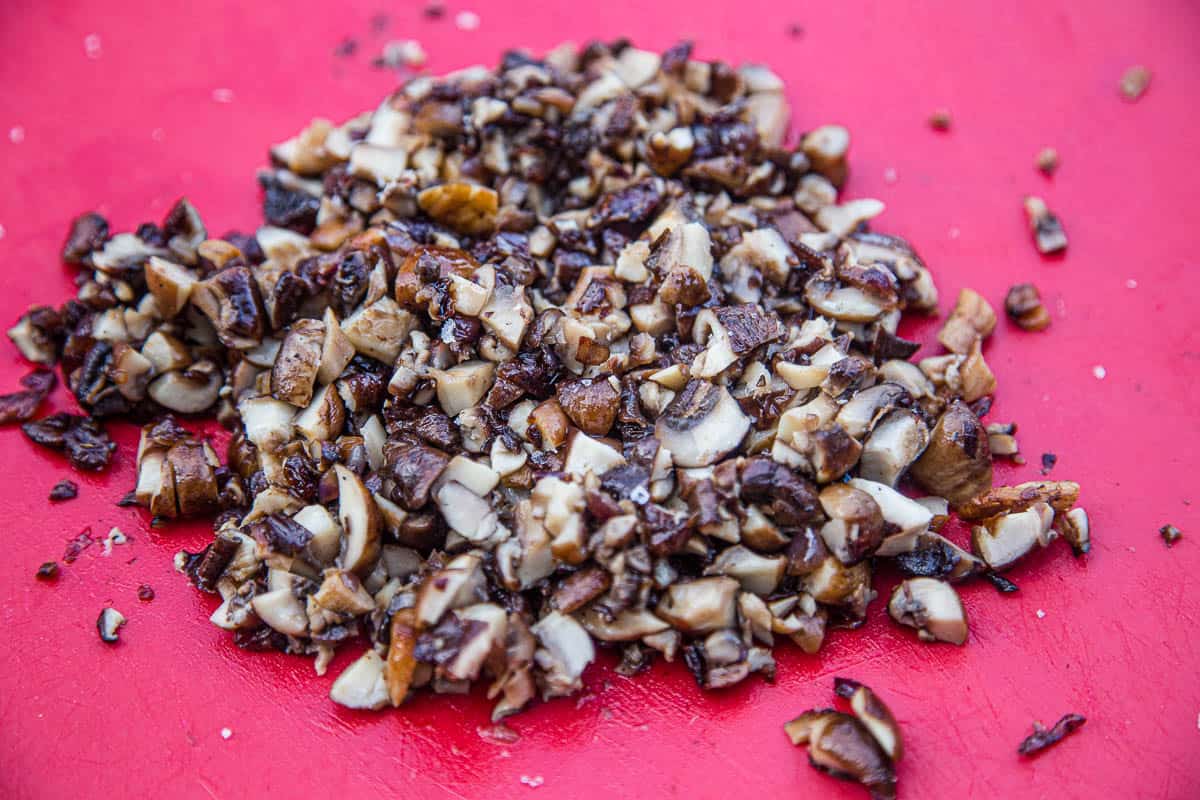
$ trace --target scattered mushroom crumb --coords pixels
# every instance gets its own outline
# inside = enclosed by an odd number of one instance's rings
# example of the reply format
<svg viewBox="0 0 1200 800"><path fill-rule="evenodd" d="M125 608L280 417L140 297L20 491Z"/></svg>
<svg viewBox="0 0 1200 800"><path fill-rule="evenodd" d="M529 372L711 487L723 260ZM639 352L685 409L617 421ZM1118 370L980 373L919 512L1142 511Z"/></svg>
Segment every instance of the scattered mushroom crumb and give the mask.
<svg viewBox="0 0 1200 800"><path fill-rule="evenodd" d="M1043 199L1035 196L1027 196L1024 201L1024 205L1036 246L1039 252L1045 255L1060 252L1066 249L1068 243L1067 238L1060 221L1056 215L1048 209Z"/></svg>
<svg viewBox="0 0 1200 800"><path fill-rule="evenodd" d="M225 104L232 103L234 99L234 94L232 90L228 88L217 88L212 91L212 98L215 102Z"/></svg>
<svg viewBox="0 0 1200 800"><path fill-rule="evenodd" d="M1092 369L1092 373L1094 377L1098 380L1102 380L1106 377L1107 373L1106 368L1102 365L1095 365Z"/></svg>
<svg viewBox="0 0 1200 800"><path fill-rule="evenodd" d="M97 627L99 635L102 641L109 644L115 644L119 639L119 630L126 622L126 618L114 608L106 607L101 611L97 621Z"/></svg>
<svg viewBox="0 0 1200 800"><path fill-rule="evenodd" d="M78 487L76 483L68 479L64 479L56 483L49 493L49 500L53 502L59 502L74 499L78 494Z"/></svg>
<svg viewBox="0 0 1200 800"><path fill-rule="evenodd" d="M898 174L896 169L892 167L889 167L885 169L883 177L886 183L895 183L898 179Z"/></svg>
<svg viewBox="0 0 1200 800"><path fill-rule="evenodd" d="M1030 283L1015 284L1008 290L1005 300L1005 310L1008 317L1022 329L1032 331L1042 331L1051 324L1051 318L1049 312L1042 303L1039 291L1035 285Z"/></svg>
<svg viewBox="0 0 1200 800"><path fill-rule="evenodd" d="M1179 528L1172 524L1166 524L1159 529L1160 536L1168 547L1173 546L1182 536L1182 532Z"/></svg>
<svg viewBox="0 0 1200 800"><path fill-rule="evenodd" d="M1041 475L1048 475L1057 463L1057 455L1051 452L1041 454Z"/></svg>
<svg viewBox="0 0 1200 800"><path fill-rule="evenodd" d="M1036 168L1049 177L1053 175L1059 166L1059 156L1057 150L1052 147L1046 147L1039 151L1035 160Z"/></svg>
<svg viewBox="0 0 1200 800"><path fill-rule="evenodd" d="M1152 73L1146 66L1136 65L1127 69L1122 75L1119 86L1122 97L1126 100L1132 102L1137 101L1147 89L1151 81Z"/></svg>
<svg viewBox="0 0 1200 800"><path fill-rule="evenodd" d="M388 14L381 12L377 12L370 17L369 24L371 31L377 33L381 33L389 27L390 23L390 18Z"/></svg>
<svg viewBox="0 0 1200 800"><path fill-rule="evenodd" d="M25 138L25 130L23 126L17 125L10 128L9 135L10 141L14 144L19 144L23 142Z"/></svg>
<svg viewBox="0 0 1200 800"><path fill-rule="evenodd" d="M102 543L102 555L106 556L110 556L114 546L124 544L128 542L128 538L118 527L113 527L105 538Z"/></svg>
<svg viewBox="0 0 1200 800"><path fill-rule="evenodd" d="M358 41L352 37L345 37L335 47L333 52L335 57L344 58L350 57L356 53L358 48Z"/></svg>
<svg viewBox="0 0 1200 800"><path fill-rule="evenodd" d="M102 54L102 45L100 35L92 33L84 37L84 46L85 54L88 59L95 60L99 59Z"/></svg>
<svg viewBox="0 0 1200 800"><path fill-rule="evenodd" d="M794 39L798 39L803 37L805 33L805 27L799 23L793 22L787 26L786 31L789 36Z"/></svg>
<svg viewBox="0 0 1200 800"><path fill-rule="evenodd" d="M477 732L480 737L490 742L497 743L511 744L519 740L520 736L515 730L501 722L491 725L478 727Z"/></svg>
<svg viewBox="0 0 1200 800"><path fill-rule="evenodd" d="M524 785L528 786L533 789L536 789L544 784L544 780L542 776L538 775L531 776L525 775L521 775L519 781Z"/></svg>
<svg viewBox="0 0 1200 800"><path fill-rule="evenodd" d="M1060 718L1051 728L1047 729L1038 721L1033 722L1033 732L1020 743L1018 750L1019 755L1029 756L1037 753L1057 743L1066 736L1074 732L1086 722L1086 718L1079 714L1069 713Z"/></svg>
<svg viewBox="0 0 1200 800"><path fill-rule="evenodd" d="M138 599L144 602L151 602L155 597L155 591L149 584L142 584L138 587L137 594Z"/></svg>
<svg viewBox="0 0 1200 800"><path fill-rule="evenodd" d="M1019 586L1004 576L992 570L989 570L984 573L984 577L1000 592L1004 594L1009 594L1019 592Z"/></svg>
<svg viewBox="0 0 1200 800"><path fill-rule="evenodd" d="M1037 609L1036 614L1037 618L1041 619L1045 618L1046 614L1046 612L1045 611L1041 609Z"/></svg>
<svg viewBox="0 0 1200 800"><path fill-rule="evenodd" d="M428 2L423 9L423 14L426 18L433 19L439 19L443 17L445 13L445 5L440 2Z"/></svg>
<svg viewBox="0 0 1200 800"><path fill-rule="evenodd" d="M427 59L426 51L417 40L398 40L385 43L380 55L374 63L378 66L395 69L406 68L414 68L423 65Z"/></svg>
<svg viewBox="0 0 1200 800"><path fill-rule="evenodd" d="M73 563L83 551L92 545L95 542L91 536L91 528L87 527L73 539L68 541L63 557L63 561L67 563Z"/></svg>
<svg viewBox="0 0 1200 800"><path fill-rule="evenodd" d="M39 580L48 581L53 579L58 575L59 569L58 563L54 561L47 561L40 565L36 572L36 576Z"/></svg>
<svg viewBox="0 0 1200 800"><path fill-rule="evenodd" d="M222 739L227 740L231 738L233 732L230 728L226 727L220 730L220 735Z"/></svg>
<svg viewBox="0 0 1200 800"><path fill-rule="evenodd" d="M1127 289L1135 289L1138 287L1138 283L1136 279L1126 279L1125 285Z"/></svg>
<svg viewBox="0 0 1200 800"><path fill-rule="evenodd" d="M481 20L478 14L470 11L460 11L455 18L455 23L457 28L464 31L472 31L477 29L480 25Z"/></svg>
<svg viewBox="0 0 1200 800"><path fill-rule="evenodd" d="M928 119L928 123L933 130L942 131L946 131L950 129L952 122L950 111L944 108L934 110Z"/></svg>

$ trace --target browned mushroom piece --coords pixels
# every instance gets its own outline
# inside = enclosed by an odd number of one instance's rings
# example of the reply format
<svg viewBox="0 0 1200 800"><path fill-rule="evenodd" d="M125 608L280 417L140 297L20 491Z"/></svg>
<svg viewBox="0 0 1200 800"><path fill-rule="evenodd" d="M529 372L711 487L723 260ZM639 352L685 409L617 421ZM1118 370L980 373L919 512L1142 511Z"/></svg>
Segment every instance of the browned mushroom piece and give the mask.
<svg viewBox="0 0 1200 800"><path fill-rule="evenodd" d="M193 286L190 295L191 301L210 321L222 343L229 348L244 349L256 346L261 342L264 330L264 317L261 298L257 283L249 268L244 266L230 266Z"/></svg>
<svg viewBox="0 0 1200 800"><path fill-rule="evenodd" d="M1042 303L1039 291L1033 284L1025 283L1012 286L1007 293L1005 301L1005 309L1007 314L1012 321L1024 330L1035 331L1043 330L1051 324L1050 314Z"/></svg>
<svg viewBox="0 0 1200 800"><path fill-rule="evenodd" d="M855 716L869 731L892 762L897 763L903 756L903 742L899 725L890 710L869 687L852 680L838 677L835 681L835 694L848 700Z"/></svg>
<svg viewBox="0 0 1200 800"><path fill-rule="evenodd" d="M1047 729L1039 722L1034 721L1032 733L1022 741L1018 747L1018 754L1025 756L1030 756L1056 744L1064 738L1079 729L1086 722L1086 718L1080 714L1069 713L1060 718L1051 728Z"/></svg>
<svg viewBox="0 0 1200 800"><path fill-rule="evenodd" d="M557 398L560 406L573 423L590 436L603 436L607 434L616 420L620 398L619 383L612 376L564 381L557 385Z"/></svg>
<svg viewBox="0 0 1200 800"><path fill-rule="evenodd" d="M982 525L975 525L972 530L972 545L976 552L988 565L991 569L999 571L1009 568L1038 545L1045 546L1052 537L1051 527L1054 519L1054 511L1048 504L1040 502L1023 511L1017 511L990 518Z"/></svg>
<svg viewBox="0 0 1200 800"><path fill-rule="evenodd" d="M278 351L271 372L271 390L273 397L301 408L307 407L312 399L314 387L321 364L326 332L324 323L313 320L297 320L291 326Z"/></svg>
<svg viewBox="0 0 1200 800"><path fill-rule="evenodd" d="M835 777L861 783L869 789L873 798L881 800L895 798L896 784L895 770L892 762L866 727L853 716L830 709L812 710L785 724L785 730L794 745L807 744L811 766Z"/></svg>
<svg viewBox="0 0 1200 800"><path fill-rule="evenodd" d="M964 402L955 401L944 411L930 435L930 441L923 453L912 465L909 472L916 481L929 492L945 498L956 508L992 487L992 466L986 431L976 416Z"/></svg>
<svg viewBox="0 0 1200 800"><path fill-rule="evenodd" d="M968 521L978 521L1009 512L1023 511L1038 503L1046 503L1058 513L1064 513L1071 509L1077 501L1080 490L1079 484L1071 481L1033 481L1015 485L990 488L960 505L956 510L962 519Z"/></svg>
<svg viewBox="0 0 1200 800"><path fill-rule="evenodd" d="M1035 196L1027 196L1024 201L1024 205L1036 246L1039 252L1045 255L1059 252L1066 249L1068 243L1066 235L1061 223L1058 218L1046 205L1044 200Z"/></svg>
<svg viewBox="0 0 1200 800"><path fill-rule="evenodd" d="M337 478L339 522L345 532L340 559L345 570L362 575L369 573L379 555L382 526L382 519L378 508L362 480L344 465L337 464L333 467Z"/></svg>
<svg viewBox="0 0 1200 800"><path fill-rule="evenodd" d="M962 354L969 353L976 342L991 335L996 325L997 319L994 311L986 299L971 289L963 289L960 293L955 307L939 332L938 340L949 351Z"/></svg>
<svg viewBox="0 0 1200 800"><path fill-rule="evenodd" d="M828 485L820 494L821 505L830 519L822 527L820 533L829 550L844 564L852 565L871 555L884 539L884 520L879 505L870 494L847 484Z"/></svg>

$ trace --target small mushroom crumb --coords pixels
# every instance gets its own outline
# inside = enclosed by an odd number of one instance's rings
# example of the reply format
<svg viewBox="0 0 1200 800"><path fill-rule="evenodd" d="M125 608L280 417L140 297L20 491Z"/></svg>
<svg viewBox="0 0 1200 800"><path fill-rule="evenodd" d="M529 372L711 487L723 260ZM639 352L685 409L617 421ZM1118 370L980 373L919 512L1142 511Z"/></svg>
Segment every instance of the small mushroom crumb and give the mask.
<svg viewBox="0 0 1200 800"><path fill-rule="evenodd" d="M377 66L394 69L409 68L415 68L424 64L427 59L426 53L420 42L413 40L399 40L389 42L385 44L379 56L373 63Z"/></svg>
<svg viewBox="0 0 1200 800"><path fill-rule="evenodd" d="M1038 619L1042 619L1046 617L1046 612L1041 609L1037 609L1037 611L1035 612Z"/></svg>
<svg viewBox="0 0 1200 800"><path fill-rule="evenodd" d="M101 612L97 620L97 628L102 641L109 644L115 644L119 639L119 630L126 622L126 618L114 608L106 607Z"/></svg>
<svg viewBox="0 0 1200 800"><path fill-rule="evenodd" d="M1025 756L1029 756L1037 753L1057 743L1065 737L1078 729L1086 722L1086 718L1080 714L1069 713L1060 718L1051 728L1047 729L1038 721L1033 722L1033 732L1021 742L1018 748L1018 754Z"/></svg>
<svg viewBox="0 0 1200 800"><path fill-rule="evenodd" d="M358 41L352 37L346 37L339 42L335 47L333 53L335 57L343 58L347 58L355 54L358 48Z"/></svg>
<svg viewBox="0 0 1200 800"><path fill-rule="evenodd" d="M53 502L59 502L74 499L78 494L78 487L76 483L68 479L64 479L55 484L49 494L49 500Z"/></svg>
<svg viewBox="0 0 1200 800"><path fill-rule="evenodd" d="M803 37L805 33L805 27L799 23L793 22L787 26L786 31L789 36L794 39L798 39Z"/></svg>
<svg viewBox="0 0 1200 800"><path fill-rule="evenodd" d="M1182 536L1182 532L1179 528L1172 524L1166 524L1158 530L1165 544L1169 547L1173 546Z"/></svg>
<svg viewBox="0 0 1200 800"><path fill-rule="evenodd" d="M45 581L50 581L57 577L59 570L59 564L55 561L47 561L40 565L36 572L37 579Z"/></svg>
<svg viewBox="0 0 1200 800"><path fill-rule="evenodd" d="M1123 73L1119 85L1120 92L1123 98L1131 103L1137 101L1147 89L1152 77L1152 73L1146 66L1136 65L1129 68Z"/></svg>
<svg viewBox="0 0 1200 800"><path fill-rule="evenodd" d="M942 108L938 108L928 117L928 123L931 128L938 131L946 131L950 129L952 122L951 114L948 109Z"/></svg>
<svg viewBox="0 0 1200 800"><path fill-rule="evenodd" d="M110 556L114 546L124 544L128 542L128 538L118 527L113 527L105 538L102 543L102 556Z"/></svg>
<svg viewBox="0 0 1200 800"><path fill-rule="evenodd" d="M1000 592L1006 594L1014 593L1019 591L1018 585L1004 576L991 570L989 570L983 573L985 578Z"/></svg>
<svg viewBox="0 0 1200 800"><path fill-rule="evenodd" d="M95 542L91 535L91 528L87 527L82 531L73 539L68 541L63 557L63 561L67 563L72 563L78 558L80 554Z"/></svg>
<svg viewBox="0 0 1200 800"><path fill-rule="evenodd" d="M1046 452L1041 455L1041 475L1048 475L1052 470L1056 464L1058 459L1056 454L1051 452Z"/></svg>
<svg viewBox="0 0 1200 800"><path fill-rule="evenodd" d="M1036 168L1049 177L1053 175L1059 166L1059 156L1057 150L1052 147L1044 147L1037 155L1035 161Z"/></svg>
<svg viewBox="0 0 1200 800"><path fill-rule="evenodd" d="M231 729L227 727L225 727L220 730L220 735L222 739L227 740L231 738L233 733Z"/></svg>
<svg viewBox="0 0 1200 800"><path fill-rule="evenodd" d="M91 60L98 60L102 54L102 43L99 35L93 33L84 37L84 48L86 57Z"/></svg>
<svg viewBox="0 0 1200 800"><path fill-rule="evenodd" d="M443 2L428 2L423 8L422 12L425 17L429 19L439 19L443 17L446 9Z"/></svg>
<svg viewBox="0 0 1200 800"><path fill-rule="evenodd" d="M219 87L212 90L212 98L216 103L227 104L232 103L234 99L234 93L230 88Z"/></svg>
<svg viewBox="0 0 1200 800"><path fill-rule="evenodd" d="M1051 322L1050 314L1043 304L1037 287L1029 282L1012 286L1008 291L1005 300L1005 310L1008 317L1022 329L1030 331L1041 331L1048 327Z"/></svg>
<svg viewBox="0 0 1200 800"><path fill-rule="evenodd" d="M470 11L460 11L455 18L455 24L458 29L465 31L472 31L479 28L481 21L479 15Z"/></svg>
<svg viewBox="0 0 1200 800"><path fill-rule="evenodd" d="M1095 365L1092 369L1092 373L1094 377L1098 380L1102 380L1106 377L1107 373L1106 368L1102 365Z"/></svg>
<svg viewBox="0 0 1200 800"><path fill-rule="evenodd" d="M534 789L538 788L544 784L544 778L539 775L530 776L528 775L521 775L519 779L520 783Z"/></svg>
<svg viewBox="0 0 1200 800"><path fill-rule="evenodd" d="M1038 251L1044 255L1060 252L1066 249L1068 242L1065 232L1059 219L1055 214L1051 212L1042 198L1034 196L1027 196L1024 200L1025 209Z"/></svg>
<svg viewBox="0 0 1200 800"><path fill-rule="evenodd" d="M142 584L138 587L137 596L140 601L149 602L155 598L155 591L149 584Z"/></svg>

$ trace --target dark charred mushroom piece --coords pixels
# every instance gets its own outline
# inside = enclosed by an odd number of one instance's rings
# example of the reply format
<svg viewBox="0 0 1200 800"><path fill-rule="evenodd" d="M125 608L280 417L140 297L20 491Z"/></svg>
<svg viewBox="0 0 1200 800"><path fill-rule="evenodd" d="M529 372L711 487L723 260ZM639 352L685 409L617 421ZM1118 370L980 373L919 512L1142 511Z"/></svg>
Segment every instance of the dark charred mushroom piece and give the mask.
<svg viewBox="0 0 1200 800"><path fill-rule="evenodd" d="M64 479L56 483L51 490L49 496L49 500L53 502L60 502L73 499L78 495L78 487L76 483L68 479Z"/></svg>
<svg viewBox="0 0 1200 800"><path fill-rule="evenodd" d="M126 618L114 608L106 607L101 612L97 620L97 630L102 641L108 644L116 644L119 640L119 630L126 622Z"/></svg>
<svg viewBox="0 0 1200 800"><path fill-rule="evenodd" d="M909 473L924 488L931 493L945 498L955 507L962 505L975 496L992 487L992 467L987 432L973 412L964 403L957 401L950 405L938 420L930 435L930 442L921 456L910 468Z"/></svg>
<svg viewBox="0 0 1200 800"><path fill-rule="evenodd" d="M1033 732L1021 742L1018 748L1018 754L1025 756L1030 756L1056 744L1064 738L1077 730L1086 722L1086 718L1080 714L1069 713L1060 718L1051 728L1047 729L1039 722L1035 721L1033 725Z"/></svg>

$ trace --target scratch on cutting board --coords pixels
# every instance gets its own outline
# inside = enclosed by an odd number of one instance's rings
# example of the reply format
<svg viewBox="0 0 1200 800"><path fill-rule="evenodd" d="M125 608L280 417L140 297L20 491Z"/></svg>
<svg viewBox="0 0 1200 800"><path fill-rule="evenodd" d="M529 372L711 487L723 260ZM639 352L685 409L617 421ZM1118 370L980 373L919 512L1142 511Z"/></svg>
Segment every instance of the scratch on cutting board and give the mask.
<svg viewBox="0 0 1200 800"><path fill-rule="evenodd" d="M207 781L202 778L198 778L197 782L202 789L214 800L219 800L219 796L211 786L209 785Z"/></svg>

